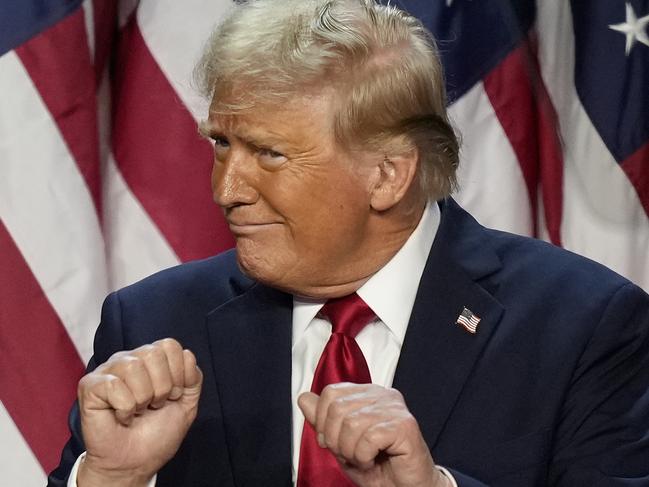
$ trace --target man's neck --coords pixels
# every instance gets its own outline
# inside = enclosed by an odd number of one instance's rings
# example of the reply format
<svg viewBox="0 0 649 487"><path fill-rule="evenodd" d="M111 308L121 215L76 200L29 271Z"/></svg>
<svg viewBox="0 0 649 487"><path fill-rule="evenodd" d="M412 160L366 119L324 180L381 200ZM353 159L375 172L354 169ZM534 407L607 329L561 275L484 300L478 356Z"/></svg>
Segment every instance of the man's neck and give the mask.
<svg viewBox="0 0 649 487"><path fill-rule="evenodd" d="M419 223L424 212L425 202L415 208L411 207L407 213L399 209L389 210L392 214L381 214L374 215L370 218L380 218L381 221L370 222L368 235L364 245L351 257L342 274L340 281L329 284L308 287L298 290L287 290L300 298L319 300L324 300L347 295L357 291L377 272L387 264L399 251L409 238Z"/></svg>

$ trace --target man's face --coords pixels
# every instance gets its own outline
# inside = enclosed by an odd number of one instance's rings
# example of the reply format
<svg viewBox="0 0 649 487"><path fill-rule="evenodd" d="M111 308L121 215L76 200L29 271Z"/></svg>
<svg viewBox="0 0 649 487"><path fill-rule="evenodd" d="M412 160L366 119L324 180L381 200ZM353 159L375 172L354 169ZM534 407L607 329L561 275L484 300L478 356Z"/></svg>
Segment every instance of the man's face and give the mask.
<svg viewBox="0 0 649 487"><path fill-rule="evenodd" d="M320 297L350 282L365 279L366 262L373 257L367 253L367 241L378 239L369 229L371 182L376 155L360 154L353 155L339 147L334 138L332 124L332 99L329 94L316 97L297 97L282 106L265 106L234 115L219 115L210 110L209 131L215 142L212 181L214 199L223 209L231 230L235 237L239 266L250 276L272 286L300 295Z"/></svg>

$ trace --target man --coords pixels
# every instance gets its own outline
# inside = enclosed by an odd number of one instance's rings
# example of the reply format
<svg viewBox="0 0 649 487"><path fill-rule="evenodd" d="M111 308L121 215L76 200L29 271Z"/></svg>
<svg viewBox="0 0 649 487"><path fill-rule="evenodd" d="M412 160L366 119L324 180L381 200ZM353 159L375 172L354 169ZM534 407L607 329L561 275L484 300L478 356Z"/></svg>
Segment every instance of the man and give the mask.
<svg viewBox="0 0 649 487"><path fill-rule="evenodd" d="M442 75L432 42L420 23L399 10L357 0L277 2L262 0L237 6L212 37L200 68L212 106L202 132L214 140L213 192L236 238L236 251L165 271L111 295L105 303L89 372L79 385L79 403L70 416L73 436L49 485L73 485L267 485L428 486L649 485L649 297L635 286L597 264L539 242L482 228L450 199L458 155L457 142L446 117ZM350 304L365 318L348 319ZM339 331L345 319L355 331Z"/></svg>

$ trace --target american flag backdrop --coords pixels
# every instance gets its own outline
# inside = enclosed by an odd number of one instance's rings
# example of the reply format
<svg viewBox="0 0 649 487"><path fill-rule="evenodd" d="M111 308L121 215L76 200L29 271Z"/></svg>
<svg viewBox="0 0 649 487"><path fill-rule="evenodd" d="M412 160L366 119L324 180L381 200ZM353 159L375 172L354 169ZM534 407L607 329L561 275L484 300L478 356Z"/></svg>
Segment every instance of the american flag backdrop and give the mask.
<svg viewBox="0 0 649 487"><path fill-rule="evenodd" d="M209 32L228 7L231 0L1 0L0 11L0 467L3 485L42 486L67 437L66 416L90 350L102 300L106 294L164 267L213 254L233 245L210 193L211 146L197 135L196 122L206 116L206 106L190 83L191 72ZM396 3L421 18L436 36L446 69L453 121L464 136L458 201L486 225L546 239L601 262L649 290L649 0L404 0Z"/></svg>

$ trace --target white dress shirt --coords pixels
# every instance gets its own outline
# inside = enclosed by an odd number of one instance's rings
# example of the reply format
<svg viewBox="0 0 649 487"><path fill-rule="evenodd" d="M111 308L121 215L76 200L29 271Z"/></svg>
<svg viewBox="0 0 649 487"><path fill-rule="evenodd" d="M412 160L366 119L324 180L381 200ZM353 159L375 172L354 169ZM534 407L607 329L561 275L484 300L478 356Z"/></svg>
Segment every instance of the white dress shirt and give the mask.
<svg viewBox="0 0 649 487"><path fill-rule="evenodd" d="M357 292L376 314L376 319L360 331L356 340L367 362L372 382L385 387L391 386L421 277L440 222L440 211L436 202L427 205L419 223L404 245L389 262L368 280ZM293 301L292 346L292 440L293 482L297 476L302 431L305 418L297 405L297 397L302 393L310 390L317 364L331 333L331 322L316 316L326 301L307 300L295 297ZM451 480L454 486L455 482L446 469L440 468Z"/></svg>
<svg viewBox="0 0 649 487"><path fill-rule="evenodd" d="M356 340L367 362L373 383L386 387L391 386L421 277L440 222L440 211L438 205L433 202L427 205L419 223L404 245L389 262L368 280L357 292L376 314L376 319L365 327L357 336ZM301 438L305 418L297 405L297 397L302 393L310 390L316 366L331 333L331 322L316 316L326 300L316 301L294 297L293 306L292 333L292 467L294 483L297 476ZM79 463L86 454L82 454L72 469L68 487L76 487L76 475ZM440 467L443 472L456 484L449 472ZM149 487L155 487L155 477L149 482Z"/></svg>

